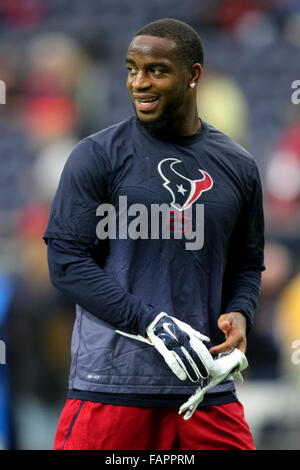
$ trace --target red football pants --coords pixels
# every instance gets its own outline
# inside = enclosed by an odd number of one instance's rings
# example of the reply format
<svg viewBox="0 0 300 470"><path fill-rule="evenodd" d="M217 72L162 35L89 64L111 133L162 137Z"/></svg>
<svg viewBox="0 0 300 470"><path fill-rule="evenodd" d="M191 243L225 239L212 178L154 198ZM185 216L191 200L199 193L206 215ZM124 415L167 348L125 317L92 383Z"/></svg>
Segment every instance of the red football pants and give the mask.
<svg viewBox="0 0 300 470"><path fill-rule="evenodd" d="M183 415L178 415L178 408L140 408L125 406L110 405L80 400L68 399L60 417L55 438L54 449L59 450L255 450L251 433L245 420L243 407L241 403L237 402L215 406L208 406L194 412L193 416L187 421L183 420Z"/></svg>

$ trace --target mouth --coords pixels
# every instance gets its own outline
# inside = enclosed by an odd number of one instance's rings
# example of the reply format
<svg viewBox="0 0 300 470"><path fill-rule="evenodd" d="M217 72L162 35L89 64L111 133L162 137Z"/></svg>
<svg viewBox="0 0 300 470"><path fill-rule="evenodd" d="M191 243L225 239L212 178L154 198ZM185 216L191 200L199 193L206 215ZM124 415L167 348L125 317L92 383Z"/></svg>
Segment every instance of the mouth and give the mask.
<svg viewBox="0 0 300 470"><path fill-rule="evenodd" d="M158 105L160 97L134 97L134 99L135 105L138 110L142 112L148 112L154 110Z"/></svg>

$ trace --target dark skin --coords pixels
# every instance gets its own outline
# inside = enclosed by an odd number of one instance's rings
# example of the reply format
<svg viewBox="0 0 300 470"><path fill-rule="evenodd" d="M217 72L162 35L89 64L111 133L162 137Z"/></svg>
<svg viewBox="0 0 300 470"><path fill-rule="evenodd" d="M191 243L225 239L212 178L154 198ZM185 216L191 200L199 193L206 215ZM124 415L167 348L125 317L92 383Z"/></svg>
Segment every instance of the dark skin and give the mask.
<svg viewBox="0 0 300 470"><path fill-rule="evenodd" d="M196 96L197 85L203 70L201 64L195 63L189 66L181 59L177 44L172 39L144 35L134 37L129 47L126 60L128 71L127 85L138 119L147 124L155 123L165 115L168 115L168 133L176 135L186 136L195 134L201 126L198 113ZM235 348L240 349L244 354L246 350L246 318L241 312L230 312L219 317L218 326L225 336L225 342L210 348L210 353L217 354ZM190 87L191 83L195 83L195 88Z"/></svg>
<svg viewBox="0 0 300 470"><path fill-rule="evenodd" d="M129 47L126 60L128 71L127 86L137 114L138 119L145 122L154 121L160 118L166 107L171 106L176 109L172 109L171 132L177 135L191 135L197 132L200 126L196 101L196 88L190 88L190 83L199 81L203 68L197 62L188 68L180 59L177 46L173 40L151 36L138 36L133 39ZM154 109L148 110L139 110L137 100L143 97L147 98L152 97L157 98L157 103Z"/></svg>

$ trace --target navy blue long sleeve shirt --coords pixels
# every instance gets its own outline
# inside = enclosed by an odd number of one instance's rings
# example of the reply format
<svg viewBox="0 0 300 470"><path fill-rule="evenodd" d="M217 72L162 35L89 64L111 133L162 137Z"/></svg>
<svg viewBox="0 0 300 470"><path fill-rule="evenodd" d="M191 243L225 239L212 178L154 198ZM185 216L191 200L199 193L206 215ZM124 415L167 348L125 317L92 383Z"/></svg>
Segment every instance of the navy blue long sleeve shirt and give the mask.
<svg viewBox="0 0 300 470"><path fill-rule="evenodd" d="M225 340L217 326L218 317L225 312L240 311L245 315L249 332L257 305L263 269L264 225L261 183L255 160L248 152L228 137L205 122L198 134L173 140L159 139L145 129L132 117L125 121L84 139L74 149L66 164L53 202L48 227L43 237L48 245L48 258L51 279L54 285L68 295L86 312L85 317L112 332L117 329L145 336L146 327L159 312L163 311L180 319L211 338L211 347ZM78 324L73 345L77 362L82 343L92 352L97 346L94 334ZM110 210L112 224L108 238L104 240L105 224L101 224ZM157 219L152 218L156 208L169 208ZM169 230L169 237L164 237L166 226ZM107 388L99 386L100 392Z"/></svg>

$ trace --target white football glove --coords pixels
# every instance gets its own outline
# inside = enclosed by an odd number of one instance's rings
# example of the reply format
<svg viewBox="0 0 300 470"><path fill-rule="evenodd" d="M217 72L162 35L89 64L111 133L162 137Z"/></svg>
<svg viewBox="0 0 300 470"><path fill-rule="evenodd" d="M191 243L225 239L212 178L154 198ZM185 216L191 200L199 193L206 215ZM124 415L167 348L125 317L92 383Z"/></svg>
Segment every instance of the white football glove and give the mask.
<svg viewBox="0 0 300 470"><path fill-rule="evenodd" d="M210 339L192 328L191 326L163 312L161 312L151 323L146 330L149 339L143 337L139 335L132 335L116 329L116 332L131 338L145 342L154 346L163 357L166 363L177 377L184 382L187 378L193 382L197 382L201 379L205 379L209 378L210 372L214 366L214 361L203 341L210 341Z"/></svg>
<svg viewBox="0 0 300 470"><path fill-rule="evenodd" d="M214 360L213 368L210 371L210 375L207 386L202 387L200 386L196 391L189 399L189 400L182 405L179 410L179 415L186 411L184 418L186 420L190 419L194 412L202 401L206 392L231 375L236 379L240 381L244 381L240 372L248 367L248 362L246 357L240 350L235 348L225 353L220 354L218 358Z"/></svg>

